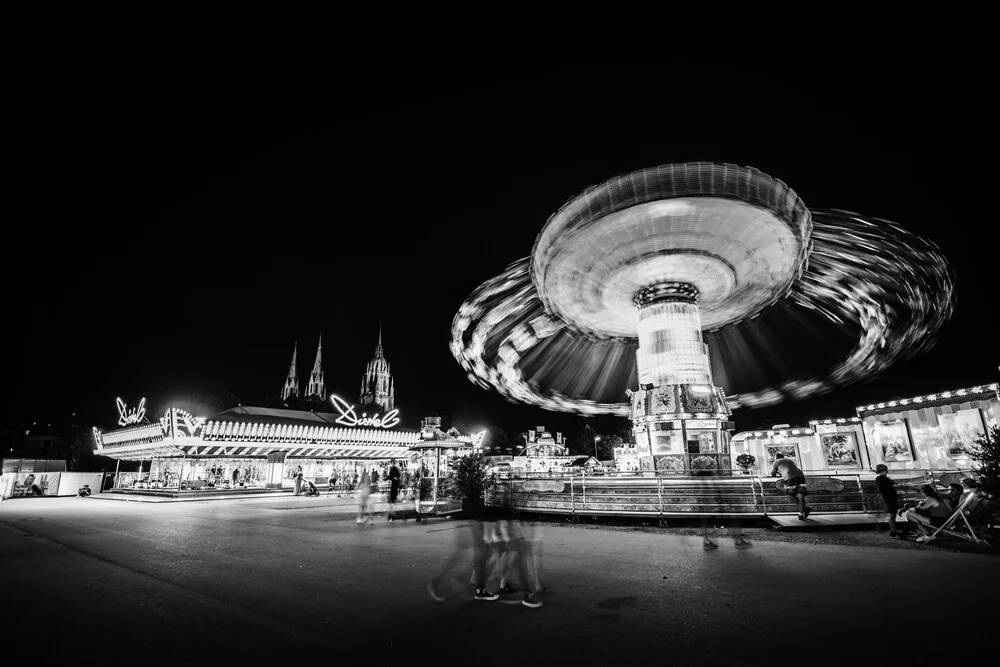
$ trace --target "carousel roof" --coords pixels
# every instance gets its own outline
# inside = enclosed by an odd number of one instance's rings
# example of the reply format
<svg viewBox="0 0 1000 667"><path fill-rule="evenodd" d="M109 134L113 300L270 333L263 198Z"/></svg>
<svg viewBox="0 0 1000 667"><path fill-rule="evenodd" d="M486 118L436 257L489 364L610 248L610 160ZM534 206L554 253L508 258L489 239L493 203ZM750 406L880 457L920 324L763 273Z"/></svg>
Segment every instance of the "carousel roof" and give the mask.
<svg viewBox="0 0 1000 667"><path fill-rule="evenodd" d="M471 447L471 443L455 438L445 438L443 439L432 439L418 442L410 447L411 450L431 449L440 448L444 449L451 448L466 448Z"/></svg>

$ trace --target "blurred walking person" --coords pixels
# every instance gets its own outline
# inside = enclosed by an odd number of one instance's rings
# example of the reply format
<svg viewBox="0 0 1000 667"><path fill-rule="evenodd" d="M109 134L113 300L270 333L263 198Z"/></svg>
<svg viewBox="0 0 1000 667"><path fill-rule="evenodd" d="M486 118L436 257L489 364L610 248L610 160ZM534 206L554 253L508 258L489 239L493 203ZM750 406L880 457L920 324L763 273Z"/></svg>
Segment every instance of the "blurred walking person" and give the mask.
<svg viewBox="0 0 1000 667"><path fill-rule="evenodd" d="M538 571L533 567L537 564L532 555L521 518L512 502L509 490L499 490L496 496L500 498L505 512L504 517L499 521L498 532L501 539L503 551L498 554L498 563L500 567L501 589L504 593L522 592L522 605L531 608L539 608L544 604L536 598L536 592L542 589ZM515 577L520 587L513 586L510 581L511 575Z"/></svg>
<svg viewBox="0 0 1000 667"><path fill-rule="evenodd" d="M441 593L441 586L446 582L453 582L455 578L454 573L467 567L470 554L473 560L475 584L474 600L491 601L497 600L499 596L486 588L486 566L490 555L484 537L484 525L481 507L477 507L475 520L469 522L465 522L455 531L456 535L454 548L440 572L427 583L427 590L432 599L442 603L446 598Z"/></svg>
<svg viewBox="0 0 1000 667"><path fill-rule="evenodd" d="M363 470L358 483L359 485L358 491L359 505L358 517L355 523L362 524L367 521L373 524L373 517L370 511L369 505L369 501L371 493L372 484L369 476L367 470Z"/></svg>

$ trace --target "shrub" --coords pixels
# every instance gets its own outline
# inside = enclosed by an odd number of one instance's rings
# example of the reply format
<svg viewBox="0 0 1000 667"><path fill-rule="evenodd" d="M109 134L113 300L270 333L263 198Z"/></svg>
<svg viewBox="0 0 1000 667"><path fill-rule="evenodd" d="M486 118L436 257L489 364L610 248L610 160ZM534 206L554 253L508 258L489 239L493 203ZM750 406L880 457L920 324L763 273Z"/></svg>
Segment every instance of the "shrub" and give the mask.
<svg viewBox="0 0 1000 667"><path fill-rule="evenodd" d="M474 454L459 458L454 467L454 482L457 489L464 498L474 501L480 500L484 497L485 493L494 483L485 457L481 454Z"/></svg>
<svg viewBox="0 0 1000 667"><path fill-rule="evenodd" d="M996 496L1000 496L1000 427L994 426L987 430L982 437L978 438L970 453L971 458L978 464L973 467L979 478L981 486L986 492Z"/></svg>

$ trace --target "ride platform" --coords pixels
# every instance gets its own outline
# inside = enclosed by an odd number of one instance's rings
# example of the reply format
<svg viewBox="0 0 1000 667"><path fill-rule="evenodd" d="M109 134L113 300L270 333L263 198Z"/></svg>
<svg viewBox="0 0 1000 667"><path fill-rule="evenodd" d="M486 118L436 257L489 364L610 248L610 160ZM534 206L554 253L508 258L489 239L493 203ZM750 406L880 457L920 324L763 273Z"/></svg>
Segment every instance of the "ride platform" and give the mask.
<svg viewBox="0 0 1000 667"><path fill-rule="evenodd" d="M875 525L888 522L888 515L884 513L838 512L822 514L812 513L804 520L800 519L797 513L787 514L768 514L767 518L776 523L779 530L815 528L821 526L838 526Z"/></svg>

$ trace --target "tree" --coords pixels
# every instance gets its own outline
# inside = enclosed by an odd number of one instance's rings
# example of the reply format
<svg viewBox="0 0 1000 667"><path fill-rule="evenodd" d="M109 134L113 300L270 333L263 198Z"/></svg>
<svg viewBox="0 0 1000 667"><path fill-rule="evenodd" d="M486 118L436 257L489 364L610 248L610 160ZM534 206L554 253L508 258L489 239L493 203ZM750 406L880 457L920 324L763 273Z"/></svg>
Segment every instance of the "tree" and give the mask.
<svg viewBox="0 0 1000 667"><path fill-rule="evenodd" d="M507 434L507 440L508 444L501 453L504 454L511 454L516 455L526 447L526 442L523 434L518 432ZM510 452L506 451L510 448Z"/></svg>
<svg viewBox="0 0 1000 667"><path fill-rule="evenodd" d="M1000 427L994 425L981 437L977 439L970 453L971 458L979 464L974 466L983 490L990 494L1000 496Z"/></svg>
<svg viewBox="0 0 1000 667"><path fill-rule="evenodd" d="M489 465L482 454L471 454L463 457L456 462L454 469L454 480L456 489L460 492L463 498L475 502L481 501L486 492L494 483L489 469Z"/></svg>
<svg viewBox="0 0 1000 667"><path fill-rule="evenodd" d="M261 407L277 409L283 409L285 406L279 394L271 393L264 396L261 402Z"/></svg>
<svg viewBox="0 0 1000 667"><path fill-rule="evenodd" d="M614 448L621 447L626 444L626 440L618 433L614 433L604 436L600 436L598 443L598 459L602 461L609 461L614 459Z"/></svg>
<svg viewBox="0 0 1000 667"><path fill-rule="evenodd" d="M312 394L305 397L302 402L302 407L304 410L321 411L325 408L326 402L317 394Z"/></svg>
<svg viewBox="0 0 1000 667"><path fill-rule="evenodd" d="M293 395L289 395L283 402L285 408L291 410L303 410L304 401L302 397L297 396Z"/></svg>
<svg viewBox="0 0 1000 667"><path fill-rule="evenodd" d="M569 453L579 455L593 455L595 451L595 438L597 435L594 429L590 425L586 425L579 429L567 445Z"/></svg>
<svg viewBox="0 0 1000 667"><path fill-rule="evenodd" d="M507 434L499 426L491 425L486 428L486 434L482 444L484 451L496 454L504 454L507 448L511 447Z"/></svg>

